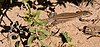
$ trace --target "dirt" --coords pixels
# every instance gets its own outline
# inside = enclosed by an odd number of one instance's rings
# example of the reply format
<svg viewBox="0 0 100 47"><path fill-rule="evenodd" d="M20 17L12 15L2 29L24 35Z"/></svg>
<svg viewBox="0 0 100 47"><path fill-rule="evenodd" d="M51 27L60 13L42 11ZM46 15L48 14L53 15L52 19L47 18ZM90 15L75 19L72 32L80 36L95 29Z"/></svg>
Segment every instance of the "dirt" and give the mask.
<svg viewBox="0 0 100 47"><path fill-rule="evenodd" d="M78 20L80 19L77 18L72 19L74 20L67 21L64 23L62 23L58 24L50 29L50 30L55 31L56 31L55 27L57 26L57 28L60 28L60 32L68 32L68 36L72 38L72 42L70 44L76 45L76 47L100 47L100 37L93 37L89 39L86 39L91 35L86 35L82 32L78 30L75 26L77 26L81 28L86 25L93 24L90 22L82 22ZM89 19L93 19L100 15L100 9L96 9L100 7L100 5L99 5L95 3L94 2L93 8L90 4L86 7L83 6L85 5L83 5L79 7L74 5L75 4L70 3L66 3L66 7L67 5L66 9L64 6L60 6L58 4L55 9L55 12L58 14L62 13L73 12L71 13L78 11L82 11L86 10L91 12L93 15L92 14L90 18L89 16ZM24 16L24 13L27 11L24 9L20 10L19 7L14 7L13 9L7 12L8 17L11 18L12 21L19 21L19 23L23 25L27 25L28 23L23 20L23 19L16 16L18 14L22 16ZM3 45L0 41L0 46L4 47L14 47L14 44L16 40L12 40L11 42L11 46L9 46L8 40L6 39L2 42L4 42ZM43 19L48 18L47 15L47 13L43 11L41 11L40 18ZM56 42L54 43L58 46L59 39L58 39L55 37L51 37L53 42L54 41ZM7 25L9 25L10 22L9 21L5 16L4 21L8 23ZM1 34L0 35L0 40L3 38L5 37ZM100 25L100 22L99 22L95 25ZM34 11L33 12L36 10L30 9ZM99 0L96 1L100 2ZM56 46L51 46L54 47ZM56 39L58 40L55 40Z"/></svg>

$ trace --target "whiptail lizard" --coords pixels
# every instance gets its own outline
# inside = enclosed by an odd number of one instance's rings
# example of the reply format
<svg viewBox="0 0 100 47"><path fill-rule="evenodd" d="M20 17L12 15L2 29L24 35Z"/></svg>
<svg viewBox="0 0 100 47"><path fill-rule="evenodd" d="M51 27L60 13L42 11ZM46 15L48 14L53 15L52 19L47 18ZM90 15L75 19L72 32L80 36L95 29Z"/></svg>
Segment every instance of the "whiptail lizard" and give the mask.
<svg viewBox="0 0 100 47"><path fill-rule="evenodd" d="M57 14L55 13L48 16L53 16L48 18L49 19L43 19L49 22L49 24L53 24L53 25L64 22L71 20L75 18L79 18L83 16L87 17L88 16L92 15L92 13L88 11L78 11L75 13L63 13Z"/></svg>

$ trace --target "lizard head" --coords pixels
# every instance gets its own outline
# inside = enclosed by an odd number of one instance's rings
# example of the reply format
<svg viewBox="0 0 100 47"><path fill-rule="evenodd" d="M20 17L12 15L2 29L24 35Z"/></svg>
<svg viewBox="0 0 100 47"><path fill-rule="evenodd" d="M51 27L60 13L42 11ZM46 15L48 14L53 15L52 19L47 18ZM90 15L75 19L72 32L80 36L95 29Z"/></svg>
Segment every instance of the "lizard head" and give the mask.
<svg viewBox="0 0 100 47"><path fill-rule="evenodd" d="M82 15L83 16L90 17L91 14L92 16L92 13L88 11L78 11L75 13Z"/></svg>

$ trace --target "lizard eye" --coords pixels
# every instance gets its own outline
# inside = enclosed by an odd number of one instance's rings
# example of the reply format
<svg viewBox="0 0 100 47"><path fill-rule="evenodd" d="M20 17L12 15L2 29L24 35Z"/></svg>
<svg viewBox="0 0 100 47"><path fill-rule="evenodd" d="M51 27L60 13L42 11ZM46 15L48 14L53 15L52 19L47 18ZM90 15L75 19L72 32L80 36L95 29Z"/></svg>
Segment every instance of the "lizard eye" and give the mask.
<svg viewBox="0 0 100 47"><path fill-rule="evenodd" d="M79 13L81 11L76 11L76 13Z"/></svg>

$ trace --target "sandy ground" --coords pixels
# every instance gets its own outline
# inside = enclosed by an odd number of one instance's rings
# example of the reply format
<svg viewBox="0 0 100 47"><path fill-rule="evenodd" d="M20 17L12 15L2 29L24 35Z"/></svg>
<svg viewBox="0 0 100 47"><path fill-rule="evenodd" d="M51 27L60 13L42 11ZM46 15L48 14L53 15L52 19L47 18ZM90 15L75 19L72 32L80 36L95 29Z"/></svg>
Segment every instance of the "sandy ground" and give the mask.
<svg viewBox="0 0 100 47"><path fill-rule="evenodd" d="M72 39L71 45L72 44L77 46L75 47L100 47L100 38L98 37L93 37L87 40L87 39L89 36L90 35L86 35L79 31L75 26L82 27L86 25L91 24L91 22L82 22L77 19L79 18L74 18L73 20L69 21L68 21L64 23L57 24L57 27L61 29L60 31L62 31L60 32L64 31L68 32L69 37L73 38ZM66 6L68 7L64 8L63 6L58 6L60 5L56 6L55 11L56 12L58 13L56 14L71 12L81 11L85 10L90 11L93 15L92 14L90 18L92 18L90 19L97 17L97 15L100 16L100 9L96 9L100 7L100 5L94 3L93 7L90 5L89 5L86 7L84 7L84 4L82 7L78 7L71 3L66 3ZM25 23L24 20L16 16L18 13L23 16L24 16L24 12L27 12L23 9L24 10L20 10L18 7L14 7L13 9L7 12L7 14L11 19L11 20L15 21L19 21L19 23L23 25L27 25L26 21ZM13 46L7 46L10 44L7 43L7 39L5 39L3 44L0 42L0 47L2 46L3 47L14 47L14 44L15 40L12 40L11 45ZM45 18L43 17L47 18L47 16L45 12L43 11L41 11L40 18ZM7 18L4 18L4 22L5 20L8 24L9 26L9 22ZM51 30L56 31L55 26L52 28L51 29ZM0 33L0 40L3 38L4 38ZM99 25L100 25L100 21L99 23L96 24ZM100 2L99 0L96 1ZM32 10L34 11L33 8ZM80 9L77 9L78 8Z"/></svg>

